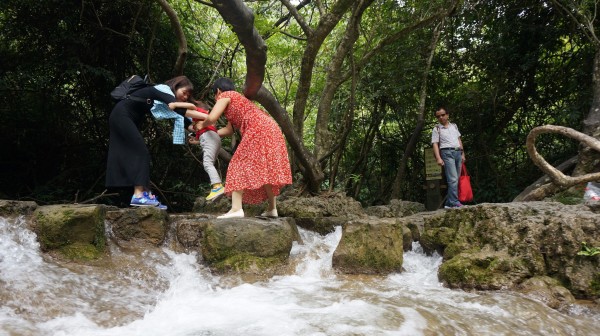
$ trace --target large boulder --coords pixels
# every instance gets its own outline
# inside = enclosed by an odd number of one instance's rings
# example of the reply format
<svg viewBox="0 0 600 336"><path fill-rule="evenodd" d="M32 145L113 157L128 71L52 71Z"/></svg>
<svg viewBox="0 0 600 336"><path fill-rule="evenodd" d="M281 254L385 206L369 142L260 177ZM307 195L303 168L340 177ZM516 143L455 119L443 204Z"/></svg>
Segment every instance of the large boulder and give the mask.
<svg viewBox="0 0 600 336"><path fill-rule="evenodd" d="M73 260L93 260L102 257L106 250L106 241L104 231L104 219L106 211L104 205L51 205L37 207L33 214L32 224L42 250L46 252L51 252L60 257Z"/></svg>
<svg viewBox="0 0 600 336"><path fill-rule="evenodd" d="M392 218L382 219L373 219L366 218L362 219L356 219L342 225L342 237L334 253L332 262L333 268L344 273L357 274L386 274L394 272L401 272L402 268L404 244L403 230L402 225Z"/></svg>
<svg viewBox="0 0 600 336"><path fill-rule="evenodd" d="M367 217L360 203L354 199L341 193L335 193L331 192L312 197L302 197L290 196L278 202L278 211L280 216L287 216L295 219L298 226L308 230L314 231L322 234L326 234L334 231L336 226L342 225L351 219L365 217Z"/></svg>
<svg viewBox="0 0 600 336"><path fill-rule="evenodd" d="M362 207L358 201L341 193L327 193L311 197L298 197L292 196L278 202L278 211L280 215L296 218L329 217L341 217L354 218L366 216Z"/></svg>
<svg viewBox="0 0 600 336"><path fill-rule="evenodd" d="M156 207L138 207L136 208L129 208L112 211L108 211L106 217L110 227L110 232L120 246L136 246L140 245L159 246L165 241L169 226L169 217L167 212Z"/></svg>
<svg viewBox="0 0 600 336"><path fill-rule="evenodd" d="M193 244L197 243L193 232L201 230L197 241L200 246L204 262L213 270L222 273L236 272L261 274L274 272L274 270L286 264L294 241L301 241L293 218L262 219L245 217L247 218L218 219L214 218L203 220L198 224L197 229L190 228L187 223L188 238L184 238L178 233L178 239L184 240ZM184 223L181 227L187 226Z"/></svg>
<svg viewBox="0 0 600 336"><path fill-rule="evenodd" d="M420 243L427 252L437 251L443 255L444 261L439 271L440 279L451 287L487 289L513 288L531 277L547 275L557 280L577 298L596 298L600 296L600 255L578 255L583 242L587 242L588 246L600 247L600 216L584 205L566 205L550 202L529 202L527 203L483 204L445 211L439 211L425 219Z"/></svg>

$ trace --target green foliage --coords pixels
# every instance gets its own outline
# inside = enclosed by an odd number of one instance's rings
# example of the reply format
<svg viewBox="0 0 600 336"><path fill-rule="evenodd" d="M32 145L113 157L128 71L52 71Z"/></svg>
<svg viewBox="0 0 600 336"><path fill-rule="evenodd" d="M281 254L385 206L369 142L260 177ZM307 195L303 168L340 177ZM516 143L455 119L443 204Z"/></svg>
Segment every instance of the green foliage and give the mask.
<svg viewBox="0 0 600 336"><path fill-rule="evenodd" d="M42 204L80 201L91 198L103 192L105 164L108 141L108 117L114 103L110 100L109 92L121 79L132 73L150 74L153 80L159 82L172 77L171 70L176 58L177 46L169 21L154 1L143 0L137 1L92 2L78 3L75 11L72 3L63 1L8 1L0 3L0 26L3 31L0 47L0 56L3 60L0 73L0 138L4 144L15 144L5 147L0 170L0 197L19 199L33 199ZM181 155L171 160L170 165L179 164L182 170L167 176L151 176L161 190L182 181L198 166L197 162L188 160L181 149L173 151L174 145L167 149L161 148L165 153ZM208 73L196 57L190 57L186 74L196 83L203 84ZM170 135L170 131L163 131L158 123L150 123L143 133L149 143ZM162 168L162 153L156 153L151 145L151 155L155 159L153 173ZM122 200L102 197L99 202L119 204Z"/></svg>
<svg viewBox="0 0 600 336"><path fill-rule="evenodd" d="M590 257L600 254L600 247L588 247L586 242L582 242L581 245L581 251L580 251L576 254L579 255L583 256Z"/></svg>
<svg viewBox="0 0 600 336"><path fill-rule="evenodd" d="M542 174L529 160L524 143L528 132L537 125L554 124L580 129L592 101L592 62L595 49L566 18L548 2L514 0L467 2L446 20L427 81L426 111L423 129L419 129L419 97L435 21L398 39L386 39L446 5L446 1L405 1L381 0L368 7L360 26L360 36L338 75L348 75L353 63L357 71L355 91L350 76L335 92L327 126L332 146L340 141L351 108L354 116L339 162L334 189L345 190L364 204L380 203L388 196L410 138L418 131L415 152L406 160L405 177L400 183L402 198L424 203L424 149L430 146L430 133L435 123L431 113L440 105L445 105L461 131L476 202L509 202ZM0 108L0 140L5 143L0 168L0 198L33 199L43 204L87 200L104 192L103 185L108 138L108 117L113 106L107 93L126 75L149 73L155 83L171 78L178 47L170 22L154 0L69 2L65 1L7 0L0 2ZM215 9L194 1L178 0L168 1L177 12L189 44L185 72L195 83L198 98L212 102L207 87L212 76L229 76L241 87L246 71L245 53L237 38ZM307 46L305 33L295 19L281 20L289 12L280 2L245 2L255 13L255 27L268 46L267 70L264 83L290 115L294 107L303 55ZM148 120L142 129L153 161L151 178L160 197L174 211L190 209L195 197L207 193L209 181L200 164L198 147L172 146L170 123ZM304 117L304 145L313 150L317 113L327 81L326 75L348 23L348 14L325 39L314 65ZM578 153L578 143L555 135L545 135L538 138L537 149L551 164L558 164ZM308 26L315 31L328 1L319 9L314 1L299 10ZM120 205L127 204L130 191L125 190L122 197L100 198L99 202ZM368 62L361 63L381 41L388 41ZM335 160L323 161L327 183ZM565 203L575 199L563 197Z"/></svg>

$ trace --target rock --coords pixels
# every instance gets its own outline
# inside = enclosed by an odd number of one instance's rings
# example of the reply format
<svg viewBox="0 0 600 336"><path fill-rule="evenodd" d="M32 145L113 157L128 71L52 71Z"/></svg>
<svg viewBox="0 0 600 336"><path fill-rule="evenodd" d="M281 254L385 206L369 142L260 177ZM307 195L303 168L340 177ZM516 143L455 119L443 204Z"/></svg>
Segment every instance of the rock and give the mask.
<svg viewBox="0 0 600 336"><path fill-rule="evenodd" d="M289 218L265 219L247 218L221 219L210 219L205 222L200 241L201 250L204 261L214 270L221 273L230 271L249 273L258 273L271 272L278 267L284 265L287 261L294 240L299 241L300 237L293 219Z"/></svg>
<svg viewBox="0 0 600 336"><path fill-rule="evenodd" d="M301 218L295 218L297 226L305 229L311 231L316 232L322 235L325 235L335 231L335 227L341 226L347 222L349 218L343 217L305 217Z"/></svg>
<svg viewBox="0 0 600 336"><path fill-rule="evenodd" d="M483 204L445 211L439 211L424 219L423 231L421 235L421 244L426 252L438 251L443 255L444 261L439 271L439 277L451 287L488 289L513 288L528 278L538 276L549 276L561 280L576 298L597 298L600 294L600 255L590 256L576 255L581 249L581 242L587 242L589 246L600 246L600 215L593 213L588 207L581 205L566 205L550 202L528 202L521 203Z"/></svg>
<svg viewBox="0 0 600 336"><path fill-rule="evenodd" d="M161 210L156 207L138 207L136 208L128 208L107 212L106 218L110 225L111 231L114 236L120 245L124 246L128 245L147 244L154 246L160 246L165 240L169 225L169 217L166 211Z"/></svg>
<svg viewBox="0 0 600 336"><path fill-rule="evenodd" d="M522 283L518 285L517 289L522 293L532 298L542 302L554 309L565 309L570 305L575 303L575 299L568 289L561 285L558 280L545 276L537 276L526 280Z"/></svg>
<svg viewBox="0 0 600 336"><path fill-rule="evenodd" d="M205 215L201 215L199 216L178 216L175 220L172 215L171 225L175 226L175 232L177 240L185 249L198 249L205 229L213 217Z"/></svg>
<svg viewBox="0 0 600 336"><path fill-rule="evenodd" d="M386 274L394 272L402 272L403 252L404 243L402 226L397 223L396 219L356 219L347 223L342 226L342 237L338 246L333 255L332 263L334 268L344 273L355 274Z"/></svg>
<svg viewBox="0 0 600 336"><path fill-rule="evenodd" d="M106 242L104 230L105 207L102 205L50 205L38 207L33 214L33 228L36 233L42 250L46 252L57 252L59 256L67 259L78 260L92 260L102 257L106 249Z"/></svg>
<svg viewBox="0 0 600 336"><path fill-rule="evenodd" d="M278 211L280 216L284 216L293 217L299 227L325 235L334 231L335 227L346 223L349 219L365 217L366 215L363 210L361 204L357 201L340 193L330 193L312 197L296 197L292 196L278 202Z"/></svg>
<svg viewBox="0 0 600 336"><path fill-rule="evenodd" d="M27 216L31 215L35 210L38 206L36 202L30 201L22 201L4 200L0 200L0 217L13 217L22 215Z"/></svg>
<svg viewBox="0 0 600 336"><path fill-rule="evenodd" d="M360 203L352 198L339 193L330 193L312 197L289 197L279 202L277 206L280 216L284 216L296 218L340 217L353 218L365 217L365 214Z"/></svg>
<svg viewBox="0 0 600 336"><path fill-rule="evenodd" d="M487 247L479 251L463 253L458 254L441 265L438 273L440 281L452 288L474 289L487 290L497 290L511 288L516 284L531 276L531 272L521 262L519 258L511 256L505 251L494 251Z"/></svg>
<svg viewBox="0 0 600 336"><path fill-rule="evenodd" d="M421 203L392 199L389 205L384 205L372 206L365 208L365 213L371 216L375 216L380 218L393 217L403 217L426 211L425 206Z"/></svg>
<svg viewBox="0 0 600 336"><path fill-rule="evenodd" d="M231 199L224 195L216 200L212 201L206 201L205 197L198 197L195 202L192 211L196 213L202 213L220 215L228 212L231 207ZM266 201L260 204L244 204L243 207L246 217L253 217L261 214L267 207Z"/></svg>

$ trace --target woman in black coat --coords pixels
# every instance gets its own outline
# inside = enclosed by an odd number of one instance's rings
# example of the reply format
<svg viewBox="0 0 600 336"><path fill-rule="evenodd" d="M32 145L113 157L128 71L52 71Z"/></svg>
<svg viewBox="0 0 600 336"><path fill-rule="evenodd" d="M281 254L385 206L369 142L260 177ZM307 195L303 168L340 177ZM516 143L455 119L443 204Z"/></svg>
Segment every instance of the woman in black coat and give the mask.
<svg viewBox="0 0 600 336"><path fill-rule="evenodd" d="M144 118L149 114L155 100L168 104L175 101L186 102L191 96L193 89L193 83L185 76L178 76L166 82L174 96L159 90L152 86L145 87L134 92L132 96L144 98L148 101L144 102L130 99L123 99L116 104L111 113L109 120L110 133L106 175L106 187L124 187L133 186L133 194L130 205L135 206L157 206L166 209L150 192L150 155L139 129ZM182 116L186 116L186 108L176 108L175 112Z"/></svg>

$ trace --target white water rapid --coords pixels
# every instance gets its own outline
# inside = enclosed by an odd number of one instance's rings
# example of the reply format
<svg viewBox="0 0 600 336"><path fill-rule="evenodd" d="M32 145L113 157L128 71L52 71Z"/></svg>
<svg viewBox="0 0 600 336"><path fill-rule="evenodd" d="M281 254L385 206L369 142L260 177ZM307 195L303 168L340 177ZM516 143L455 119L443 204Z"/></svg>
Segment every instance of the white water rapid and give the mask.
<svg viewBox="0 0 600 336"><path fill-rule="evenodd" d="M166 335L170 336L215 335L273 336L303 335L600 335L600 315L581 305L576 305L566 312L555 311L541 303L512 292L467 292L445 288L437 280L437 269L441 263L441 256L425 256L418 245L404 255L404 272L387 276L337 276L331 267L332 254L341 237L341 228L326 236L300 230L305 245L293 245L291 259L296 268L291 274L253 283L215 276L199 264L195 254L177 253L165 248L133 254L111 245L112 266L83 266L75 264L58 264L41 252L34 233L28 230L23 218L9 220L0 218L0 335L111 335Z"/></svg>

